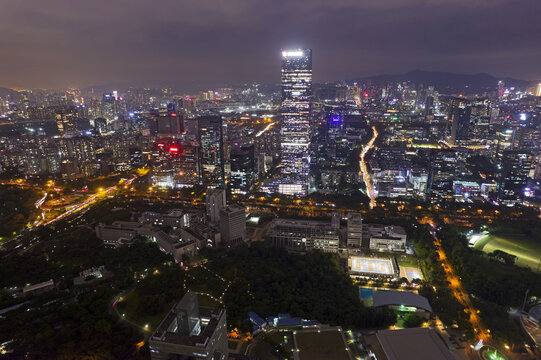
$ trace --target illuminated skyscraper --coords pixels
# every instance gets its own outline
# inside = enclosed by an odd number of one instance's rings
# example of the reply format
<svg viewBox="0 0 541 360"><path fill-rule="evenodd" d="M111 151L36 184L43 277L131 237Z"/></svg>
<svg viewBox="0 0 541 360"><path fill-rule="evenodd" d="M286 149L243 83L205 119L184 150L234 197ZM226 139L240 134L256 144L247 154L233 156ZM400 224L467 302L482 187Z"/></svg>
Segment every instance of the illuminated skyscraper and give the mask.
<svg viewBox="0 0 541 360"><path fill-rule="evenodd" d="M282 118L281 127L281 159L283 180L279 192L292 195L305 195L308 189L309 155L309 147L311 135L311 111L312 89L312 54L311 49L282 50L281 79L282 93L281 114Z"/></svg>
<svg viewBox="0 0 541 360"><path fill-rule="evenodd" d="M199 140L201 147L202 167L204 179L211 188L225 186L223 142L222 116L202 116L198 118L198 128Z"/></svg>
<svg viewBox="0 0 541 360"><path fill-rule="evenodd" d="M530 172L532 168L533 157L532 154L526 151L510 150L503 152L503 155L500 168L499 191L499 199L504 203L511 204L520 202L524 195L524 191L527 184Z"/></svg>

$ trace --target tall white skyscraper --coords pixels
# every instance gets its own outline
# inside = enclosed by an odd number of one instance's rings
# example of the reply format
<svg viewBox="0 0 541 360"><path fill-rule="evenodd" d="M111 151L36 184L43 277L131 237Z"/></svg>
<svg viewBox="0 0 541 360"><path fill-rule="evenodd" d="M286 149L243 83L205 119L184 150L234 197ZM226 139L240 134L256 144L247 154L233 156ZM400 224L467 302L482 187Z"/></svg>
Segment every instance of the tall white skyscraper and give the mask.
<svg viewBox="0 0 541 360"><path fill-rule="evenodd" d="M308 178L310 158L309 149L311 134L312 71L312 53L311 49L282 50L281 77L282 96L281 111L281 148L282 180L278 192L291 195L306 195L308 188Z"/></svg>

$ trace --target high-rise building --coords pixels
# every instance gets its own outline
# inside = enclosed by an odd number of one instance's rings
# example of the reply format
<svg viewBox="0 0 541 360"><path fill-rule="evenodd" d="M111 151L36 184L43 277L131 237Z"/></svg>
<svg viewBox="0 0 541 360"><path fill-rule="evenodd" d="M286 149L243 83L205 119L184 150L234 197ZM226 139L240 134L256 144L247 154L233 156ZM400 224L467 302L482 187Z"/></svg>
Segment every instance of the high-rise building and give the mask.
<svg viewBox="0 0 541 360"><path fill-rule="evenodd" d="M253 143L248 145L244 145L237 149L231 151L230 158L230 181L228 186L232 194L246 194L250 189L255 179L256 169L255 164L254 147Z"/></svg>
<svg viewBox="0 0 541 360"><path fill-rule="evenodd" d="M221 188L210 189L210 187L207 191L206 207L207 215L211 222L215 223L219 222L220 218L220 211L226 207L226 194L225 190Z"/></svg>
<svg viewBox="0 0 541 360"><path fill-rule="evenodd" d="M69 132L75 130L75 124L74 118L72 113L70 112L59 111L56 115L56 123L58 131L62 134L62 133Z"/></svg>
<svg viewBox="0 0 541 360"><path fill-rule="evenodd" d="M428 119L434 112L434 97L432 96L427 96L425 106L425 119L429 120Z"/></svg>
<svg viewBox="0 0 541 360"><path fill-rule="evenodd" d="M437 202L440 200L453 200L453 180L456 176L459 170L458 165L458 156L456 151L451 149L433 150L430 156L430 163L426 189L428 199L433 202Z"/></svg>
<svg viewBox="0 0 541 360"><path fill-rule="evenodd" d="M233 205L220 210L220 229L222 242L228 245L239 243L246 241L246 216L244 207L237 205Z"/></svg>
<svg viewBox="0 0 541 360"><path fill-rule="evenodd" d="M308 189L308 178L310 158L309 149L311 134L311 112L312 90L312 49L282 50L281 79L282 94L281 111L281 158L283 181L280 192L292 194L305 195Z"/></svg>
<svg viewBox="0 0 541 360"><path fill-rule="evenodd" d="M468 139L470 128L471 106L466 106L464 102L461 102L457 105L453 105L450 109L449 118L452 123L451 134L451 140L453 144L467 141Z"/></svg>
<svg viewBox="0 0 541 360"><path fill-rule="evenodd" d="M363 231L362 216L360 213L347 213L347 247L360 248L362 244L362 235Z"/></svg>
<svg viewBox="0 0 541 360"><path fill-rule="evenodd" d="M513 149L515 143L516 133L514 129L507 128L496 132L495 137L493 148L492 156L495 163L500 164L502 161L504 151Z"/></svg>
<svg viewBox="0 0 541 360"><path fill-rule="evenodd" d="M520 201L524 195L524 189L527 185L529 174L532 168L533 157L531 153L525 151L513 150L509 150L503 152L498 190L499 198L501 202L513 204Z"/></svg>
<svg viewBox="0 0 541 360"><path fill-rule="evenodd" d="M223 187L225 183L224 156L222 118L221 116L203 116L198 118L198 136L201 147L202 169L204 182L205 180L210 187Z"/></svg>
<svg viewBox="0 0 541 360"><path fill-rule="evenodd" d="M101 110L102 116L108 120L109 122L115 120L116 114L117 116L116 105L116 100L113 94L109 93L104 93L103 96L101 104Z"/></svg>
<svg viewBox="0 0 541 360"><path fill-rule="evenodd" d="M213 360L226 360L228 356L226 309L200 307L198 301L198 294L189 291L170 311L149 340L150 355L152 360L182 359Z"/></svg>

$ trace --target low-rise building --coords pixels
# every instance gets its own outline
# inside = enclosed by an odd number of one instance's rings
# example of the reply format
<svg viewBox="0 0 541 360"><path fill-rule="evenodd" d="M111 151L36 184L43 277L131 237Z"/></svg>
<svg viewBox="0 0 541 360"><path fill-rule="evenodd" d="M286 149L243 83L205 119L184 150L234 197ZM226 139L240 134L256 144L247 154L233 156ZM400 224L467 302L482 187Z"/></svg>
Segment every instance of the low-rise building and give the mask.
<svg viewBox="0 0 541 360"><path fill-rule="evenodd" d="M140 222L146 224L150 224L156 226L169 226L173 228L173 229L180 228L187 225L187 218L188 214L183 211L179 209L173 209L168 212L164 214L153 212L144 212L140 218Z"/></svg>
<svg viewBox="0 0 541 360"><path fill-rule="evenodd" d="M226 313L226 309L199 307L198 297L196 293L189 292L170 311L149 340L150 355L152 360L182 359L213 360L224 360L228 358L228 351Z"/></svg>
<svg viewBox="0 0 541 360"><path fill-rule="evenodd" d="M368 335L364 337L367 347L376 359L381 360L419 360L423 359L430 360L451 360L455 359L449 348L435 330L428 328L409 328L411 329L391 330L380 330L374 335Z"/></svg>
<svg viewBox="0 0 541 360"><path fill-rule="evenodd" d="M284 219L273 219L266 236L274 246L284 247L293 250L306 251L317 250L334 253L338 252L340 239L340 229L332 226L330 222L323 221Z"/></svg>
<svg viewBox="0 0 541 360"><path fill-rule="evenodd" d="M107 245L119 246L131 243L134 237L138 235L149 236L153 235L154 231L155 231L151 225L125 221L116 221L109 225L99 223L95 228L97 237L103 241Z"/></svg>
<svg viewBox="0 0 541 360"><path fill-rule="evenodd" d="M369 249L375 251L382 251L405 252L405 249L407 237L405 230L401 227L392 225L366 224L364 228L366 238L369 239Z"/></svg>

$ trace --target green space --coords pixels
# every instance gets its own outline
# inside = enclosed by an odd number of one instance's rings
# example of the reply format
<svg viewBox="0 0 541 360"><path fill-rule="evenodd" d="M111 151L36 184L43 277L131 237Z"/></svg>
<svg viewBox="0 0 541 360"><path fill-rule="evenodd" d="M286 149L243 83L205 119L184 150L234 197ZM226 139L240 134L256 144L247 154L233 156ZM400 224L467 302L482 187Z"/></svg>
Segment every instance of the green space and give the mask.
<svg viewBox="0 0 541 360"><path fill-rule="evenodd" d="M443 248L467 292L478 310L482 321L489 330L495 340L505 344L518 344L523 341L518 324L510 319L507 311L511 308L517 308L522 305L526 291L532 296L541 296L541 276L528 268L518 266L510 262L496 260L475 249L469 248L468 241L461 228L445 224L438 233Z"/></svg>
<svg viewBox="0 0 541 360"><path fill-rule="evenodd" d="M528 267L533 270L539 272L541 268L541 241L537 241L528 235L516 234L491 234L481 239L475 244L474 248L482 251L488 254L492 253L497 250L503 251L508 254L516 256L516 265L526 267Z"/></svg>
<svg viewBox="0 0 541 360"><path fill-rule="evenodd" d="M0 308L29 300L28 305L6 314L0 323L0 342L11 340L12 358L57 359L108 359L123 358L140 359L145 358L135 347L143 338L142 330L123 321L111 311L110 302L119 294L134 283L134 276L140 277L159 268L171 268L171 259L160 251L155 244L139 240L129 247L113 248L104 246L91 229L70 227L68 222L60 221L56 229L66 229L59 233L50 228L41 228L31 234L39 241L24 253L0 253L3 257L0 263L0 288L24 285L54 279L57 290L15 299L0 290ZM113 276L80 286L74 286L72 279L83 270L103 265ZM161 293L140 298L147 303L136 305L149 311L168 307L167 299L176 288L170 286ZM144 295L146 288L141 284L140 293Z"/></svg>
<svg viewBox="0 0 541 360"><path fill-rule="evenodd" d="M266 360L274 360L280 358L290 358L293 343L292 336L292 332L287 330L282 331L272 331L268 333L263 333L256 336L254 344L250 350L250 356L257 359Z"/></svg>
<svg viewBox="0 0 541 360"><path fill-rule="evenodd" d="M347 345L344 342L341 332L334 330L324 330L322 331L298 332L294 333L295 342L299 351L299 356L301 360L325 360L329 359L340 360L350 360L349 353L345 349Z"/></svg>
<svg viewBox="0 0 541 360"><path fill-rule="evenodd" d="M356 328L371 327L384 327L394 323L395 317L391 311L369 309L364 307L359 300L358 289L340 266L338 255L314 252L305 255L291 254L284 249L272 247L258 241L249 247L238 247L229 251L209 253L209 261L206 266L232 282L223 299L228 312L228 323L233 327L249 330L251 326L246 320L246 314L250 311L254 311L262 317L266 317L280 313L286 313L306 319L316 320L322 323Z"/></svg>
<svg viewBox="0 0 541 360"><path fill-rule="evenodd" d="M150 274L144 279L140 280L134 293L118 304L119 312L125 313L127 318L138 324L157 324L158 314L165 315L174 301L179 301L186 290L209 293L218 299L225 291L223 299L224 304L216 304L209 296L199 295L200 304L204 306L226 306L228 314L228 326L251 332L252 326L247 319L247 312L254 311L263 317L284 313L288 313L306 319L317 320L321 323L359 328L366 327L384 327L394 323L397 317L391 311L367 309L358 301L358 288L353 284L351 279L340 267L337 255L325 254L316 252L304 255L291 254L283 249L271 247L259 242L249 247L239 247L227 250L205 252L209 260L204 266L194 267L187 271L180 269L178 265L160 269L160 274ZM167 288L177 288L176 293L169 293ZM162 300L162 293L166 299L171 299L171 304ZM151 310L150 304L159 304Z"/></svg>
<svg viewBox="0 0 541 360"><path fill-rule="evenodd" d="M26 226L26 224L34 220L35 216L38 212L34 204L42 196L36 191L31 189L21 188L15 186L9 185L7 186L0 186L0 240L4 237L12 236L17 232Z"/></svg>
<svg viewBox="0 0 541 360"><path fill-rule="evenodd" d="M419 263L416 257L413 255L406 254L402 255L393 254L396 258L399 266L402 267L415 267L415 268L419 266Z"/></svg>

